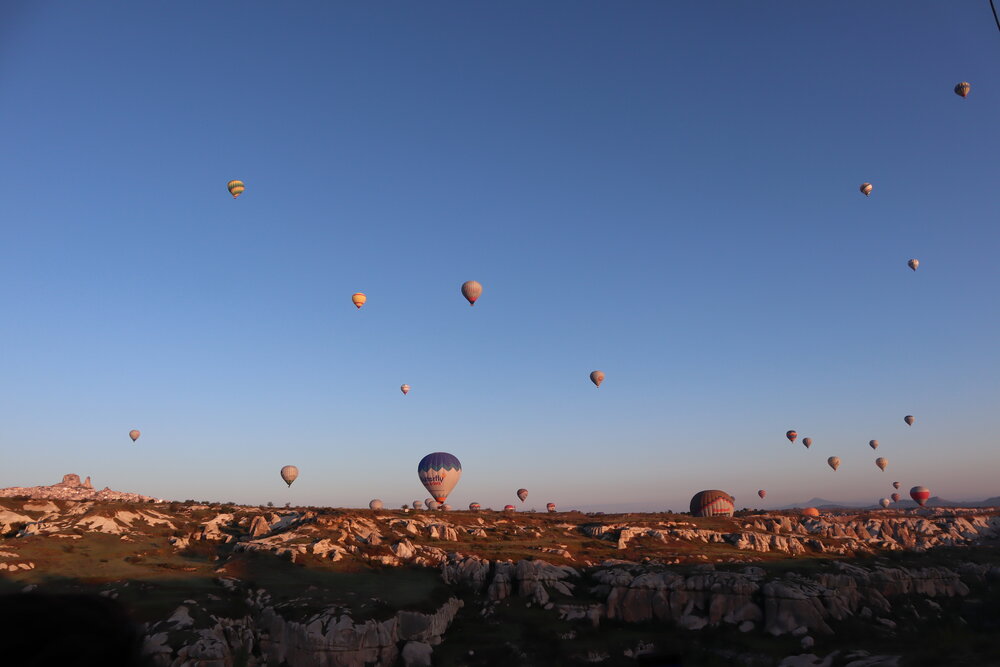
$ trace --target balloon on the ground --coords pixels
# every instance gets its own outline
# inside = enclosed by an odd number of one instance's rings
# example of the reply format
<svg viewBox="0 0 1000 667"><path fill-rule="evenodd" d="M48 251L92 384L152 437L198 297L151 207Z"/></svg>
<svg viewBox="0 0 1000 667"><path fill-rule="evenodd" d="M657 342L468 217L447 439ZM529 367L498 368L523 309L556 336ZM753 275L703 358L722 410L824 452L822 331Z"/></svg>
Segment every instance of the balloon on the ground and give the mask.
<svg viewBox="0 0 1000 667"><path fill-rule="evenodd" d="M893 481L895 482L892 482L892 486L896 489L899 489L901 485L901 483L897 481Z"/></svg>
<svg viewBox="0 0 1000 667"><path fill-rule="evenodd" d="M880 468L880 470L884 471L888 463L887 459L883 457L880 457L875 460L875 464Z"/></svg>
<svg viewBox="0 0 1000 667"><path fill-rule="evenodd" d="M546 504L546 508L548 512L552 513L556 512L556 506L554 503L550 502Z"/></svg>
<svg viewBox="0 0 1000 667"><path fill-rule="evenodd" d="M912 259L908 260L907 264L911 270L916 271L920 264L919 260L915 259Z"/></svg>
<svg viewBox="0 0 1000 667"><path fill-rule="evenodd" d="M473 281L467 281L462 285L461 290L462 294L469 302L471 307L481 295L482 291L482 285L476 281L472 280Z"/></svg>
<svg viewBox="0 0 1000 667"><path fill-rule="evenodd" d="M419 500L414 500L412 503L412 507L416 510L421 508L423 503Z"/></svg>
<svg viewBox="0 0 1000 667"><path fill-rule="evenodd" d="M590 379L595 385L595 386L599 387L605 378L605 374L599 370L595 370L590 373Z"/></svg>
<svg viewBox="0 0 1000 667"><path fill-rule="evenodd" d="M461 462L454 455L444 452L435 452L424 456L418 464L418 477L425 487L439 503L443 503L454 488L462 474Z"/></svg>
<svg viewBox="0 0 1000 667"><path fill-rule="evenodd" d="M137 441L137 440L140 436L140 431L135 429L134 429L129 432L129 436L133 442Z"/></svg>
<svg viewBox="0 0 1000 667"><path fill-rule="evenodd" d="M971 85L967 82L961 82L955 85L954 92L965 99L967 97L971 89Z"/></svg>
<svg viewBox="0 0 1000 667"><path fill-rule="evenodd" d="M720 490L704 490L695 494L690 501L690 511L692 516L699 517L723 516L728 517L733 516L735 509L735 499L729 494Z"/></svg>
<svg viewBox="0 0 1000 667"><path fill-rule="evenodd" d="M352 301L359 310L366 302L367 298L365 294L360 292L352 295Z"/></svg>
<svg viewBox="0 0 1000 667"><path fill-rule="evenodd" d="M820 516L820 512L817 508L813 507L808 507L802 510L802 516L816 517Z"/></svg>
<svg viewBox="0 0 1000 667"><path fill-rule="evenodd" d="M835 456L828 457L828 465L835 471L837 470L840 464L840 458Z"/></svg>
<svg viewBox="0 0 1000 667"><path fill-rule="evenodd" d="M812 442L813 442L812 438L808 437L804 437L802 441L802 444L807 448L811 447Z"/></svg>
<svg viewBox="0 0 1000 667"><path fill-rule="evenodd" d="M504 511L511 512L515 511L517 509L512 505L509 504L504 506Z"/></svg>
<svg viewBox="0 0 1000 667"><path fill-rule="evenodd" d="M762 499L764 499L766 496L766 490L760 489L762 490L758 490L758 496Z"/></svg>
<svg viewBox="0 0 1000 667"><path fill-rule="evenodd" d="M891 503L890 499L888 498L883 498L879 501L880 504L883 508L887 508Z"/></svg>
<svg viewBox="0 0 1000 667"><path fill-rule="evenodd" d="M524 488L521 488L517 490L516 494L520 501L524 502L528 496L528 490Z"/></svg>
<svg viewBox="0 0 1000 667"><path fill-rule="evenodd" d="M867 182L860 185L860 190L866 197L870 195L873 189L872 184Z"/></svg>
<svg viewBox="0 0 1000 667"><path fill-rule="evenodd" d="M438 505L437 501L433 498L427 498L423 501L426 509L433 509Z"/></svg>
<svg viewBox="0 0 1000 667"><path fill-rule="evenodd" d="M245 186L243 182L239 180L232 180L228 182L227 187L228 190L234 199L244 192Z"/></svg>
<svg viewBox="0 0 1000 667"><path fill-rule="evenodd" d="M786 437L790 442L794 443L798 435L796 430L790 430L786 432Z"/></svg>
<svg viewBox="0 0 1000 667"><path fill-rule="evenodd" d="M453 507L449 504L442 504L439 509L442 511L450 511Z"/></svg>
<svg viewBox="0 0 1000 667"><path fill-rule="evenodd" d="M372 499L369 504L369 508L373 510L379 510L383 509L383 502L379 499Z"/></svg>
<svg viewBox="0 0 1000 667"><path fill-rule="evenodd" d="M411 387L407 384L402 384L400 388L401 392L405 395L409 393Z"/></svg>
<svg viewBox="0 0 1000 667"><path fill-rule="evenodd" d="M926 487L920 486L915 486L910 489L910 495L913 500L917 502L920 506L924 506L930 496L930 492Z"/></svg>
<svg viewBox="0 0 1000 667"><path fill-rule="evenodd" d="M290 487L298 476L299 472L297 467L293 465L286 465L280 469L280 475L283 480Z"/></svg>
<svg viewBox="0 0 1000 667"><path fill-rule="evenodd" d="M893 502L899 502L899 501L901 497L899 493L894 493L890 496Z"/></svg>
<svg viewBox="0 0 1000 667"><path fill-rule="evenodd" d="M878 440L869 440L869 445L873 450L878 448L879 444Z"/></svg>
<svg viewBox="0 0 1000 667"><path fill-rule="evenodd" d="M478 511L481 509L481 505L477 502L473 502L469 504L469 510L472 511Z"/></svg>
<svg viewBox="0 0 1000 667"><path fill-rule="evenodd" d="M908 415L904 417L904 421L907 425L911 425L914 423L915 419L912 415Z"/></svg>

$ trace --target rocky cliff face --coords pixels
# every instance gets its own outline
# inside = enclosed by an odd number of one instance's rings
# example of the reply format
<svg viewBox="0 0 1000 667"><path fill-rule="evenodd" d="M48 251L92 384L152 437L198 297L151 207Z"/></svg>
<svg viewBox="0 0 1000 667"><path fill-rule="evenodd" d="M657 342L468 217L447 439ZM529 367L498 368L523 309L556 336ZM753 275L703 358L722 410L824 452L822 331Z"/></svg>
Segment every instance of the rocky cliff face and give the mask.
<svg viewBox="0 0 1000 667"><path fill-rule="evenodd" d="M94 491L89 475L82 483L78 474L65 474L61 482L46 486L22 487L11 487L0 489L0 497L25 497L37 499L86 500L124 502L136 503L141 502L158 502L155 498L134 493L114 491L106 487L99 491Z"/></svg>

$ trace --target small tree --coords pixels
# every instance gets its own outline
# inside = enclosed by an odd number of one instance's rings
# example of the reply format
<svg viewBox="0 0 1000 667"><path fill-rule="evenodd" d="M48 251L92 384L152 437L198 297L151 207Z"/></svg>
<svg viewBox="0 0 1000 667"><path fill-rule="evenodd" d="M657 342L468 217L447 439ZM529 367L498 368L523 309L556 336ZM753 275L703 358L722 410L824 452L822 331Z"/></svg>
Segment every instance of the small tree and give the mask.
<svg viewBox="0 0 1000 667"><path fill-rule="evenodd" d="M267 507L274 507L274 503L272 501L268 501L267 503Z"/></svg>

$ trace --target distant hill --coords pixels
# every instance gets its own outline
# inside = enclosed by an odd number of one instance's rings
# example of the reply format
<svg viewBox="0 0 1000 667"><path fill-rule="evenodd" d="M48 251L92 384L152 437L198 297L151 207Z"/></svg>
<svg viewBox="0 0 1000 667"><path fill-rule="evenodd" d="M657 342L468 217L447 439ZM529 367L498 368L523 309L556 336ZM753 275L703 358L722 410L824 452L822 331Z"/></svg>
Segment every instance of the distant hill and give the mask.
<svg viewBox="0 0 1000 667"><path fill-rule="evenodd" d="M836 510L840 509L853 510L863 509L861 510L882 509L878 503L847 503L834 501L821 498L813 498L805 502L791 504L777 509L794 509L808 507L815 507L822 510ZM996 496L979 501L951 501L935 496L926 501L926 507L962 507L967 508L1000 506L1000 496ZM891 504L889 508L904 509L912 509L919 506L916 502L908 498L902 498L899 502Z"/></svg>

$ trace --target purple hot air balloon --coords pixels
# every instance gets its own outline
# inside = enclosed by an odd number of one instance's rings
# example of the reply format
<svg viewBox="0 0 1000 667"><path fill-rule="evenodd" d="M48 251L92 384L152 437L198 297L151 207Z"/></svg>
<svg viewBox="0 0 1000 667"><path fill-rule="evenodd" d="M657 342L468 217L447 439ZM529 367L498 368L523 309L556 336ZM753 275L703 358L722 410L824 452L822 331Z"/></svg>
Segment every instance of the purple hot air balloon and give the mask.
<svg viewBox="0 0 1000 667"><path fill-rule="evenodd" d="M448 495L453 489L461 476L462 470L460 461L454 455L444 452L434 452L423 457L418 465L418 477L428 491L438 503L444 503Z"/></svg>

